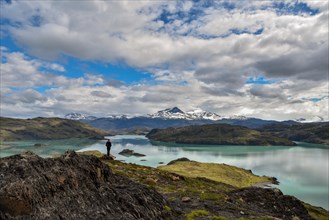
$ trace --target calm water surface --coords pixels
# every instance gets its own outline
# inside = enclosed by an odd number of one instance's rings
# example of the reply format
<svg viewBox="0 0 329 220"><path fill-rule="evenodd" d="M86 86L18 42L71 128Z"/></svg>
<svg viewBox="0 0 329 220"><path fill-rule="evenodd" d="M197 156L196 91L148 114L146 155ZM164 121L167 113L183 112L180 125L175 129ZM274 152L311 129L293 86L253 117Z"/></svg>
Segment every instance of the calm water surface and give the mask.
<svg viewBox="0 0 329 220"><path fill-rule="evenodd" d="M328 175L329 171L329 146L301 143L294 147L278 146L222 146L169 144L158 142L151 142L143 136L122 136L110 137L113 144L111 153L118 157L117 159L132 163L155 167L159 166L159 162L167 163L172 160L183 157L202 162L223 163L240 167L247 169L251 169L255 174L260 175L274 176L281 182L277 187L286 194L295 196L300 199L313 205L322 207L329 210L329 179ZM38 141L4 142L1 146L0 156L2 157L19 153L26 150L31 150L44 157L63 153L65 150L69 149L81 151L96 150L106 153L105 141L94 141L86 139L67 139L69 140L51 141ZM118 154L121 150L126 148L131 149L136 152L146 154L146 157L126 157ZM35 147L35 143L47 144L47 146Z"/></svg>

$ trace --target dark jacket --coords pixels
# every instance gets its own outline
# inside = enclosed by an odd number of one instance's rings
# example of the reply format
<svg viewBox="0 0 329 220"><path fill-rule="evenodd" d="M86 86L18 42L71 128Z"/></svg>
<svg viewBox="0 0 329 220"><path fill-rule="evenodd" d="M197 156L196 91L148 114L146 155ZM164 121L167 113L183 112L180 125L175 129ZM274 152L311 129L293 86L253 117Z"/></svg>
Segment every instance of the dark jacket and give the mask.
<svg viewBox="0 0 329 220"><path fill-rule="evenodd" d="M110 141L107 141L106 146L107 148L111 148L112 144Z"/></svg>

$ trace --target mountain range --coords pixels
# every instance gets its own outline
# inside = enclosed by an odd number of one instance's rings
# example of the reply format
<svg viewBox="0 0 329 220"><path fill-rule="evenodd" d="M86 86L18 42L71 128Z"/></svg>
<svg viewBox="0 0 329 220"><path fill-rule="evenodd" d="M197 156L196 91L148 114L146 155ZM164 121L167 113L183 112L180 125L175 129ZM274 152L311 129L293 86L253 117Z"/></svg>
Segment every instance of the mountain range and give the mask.
<svg viewBox="0 0 329 220"><path fill-rule="evenodd" d="M198 109L185 112L176 107L159 111L153 114L149 114L145 116L138 116L116 115L105 117L95 118L97 117L75 113L64 116L69 119L79 120L88 124L93 127L105 130L112 134L138 134L145 135L153 129L175 128L195 125L218 124L226 124L243 126L283 138L287 138L292 141L297 141L324 144L328 144L329 142L326 130L329 126L329 122L307 122L304 120L294 120L284 121L266 120L238 115L232 116L223 116L212 112L208 112Z"/></svg>
<svg viewBox="0 0 329 220"><path fill-rule="evenodd" d="M119 114L115 115L110 115L102 117L97 117L85 114L79 113L70 113L64 116L65 119L78 120L90 120L88 121L95 120L100 118L115 119L127 119L140 118L167 119L174 119L191 120L189 121L198 120L220 121L227 122L231 120L244 121L250 120L255 121L265 121L265 125L268 122L279 122L274 120L265 120L257 118L240 115L223 116L216 113L205 111L201 109L196 109L185 112L177 107L169 108L157 112L153 114L148 114L144 116L140 116L122 115ZM282 122L287 124L296 123L306 123L321 122L325 122L324 118L320 116L314 116L312 119L298 118Z"/></svg>
<svg viewBox="0 0 329 220"><path fill-rule="evenodd" d="M266 120L238 115L230 116L224 116L211 112L204 111L200 109L185 112L177 107L174 107L159 111L153 114L149 114L144 116L112 115L105 117L98 117L76 113L71 113L65 116L66 119L79 120L88 124L94 127L109 131L112 133L124 133L145 134L152 129L157 128L179 127L192 125L215 124L220 123L243 126L251 128L258 128L268 124L282 123L287 124L294 124L299 122L293 121L288 121L280 122L272 120Z"/></svg>
<svg viewBox="0 0 329 220"><path fill-rule="evenodd" d="M224 120L242 120L253 119L248 117L240 115L226 116L222 116L212 112L208 112L201 109L196 109L185 112L180 109L177 107L172 107L174 108L170 108L162 110L161 110L153 114L148 114L144 116L140 116L118 115L110 115L105 117L101 117L99 118L120 119L142 118L146 118L169 119L173 119L194 120L209 120L213 121ZM79 113L70 113L64 116L65 119L78 120L93 120L98 119L97 117L85 114Z"/></svg>

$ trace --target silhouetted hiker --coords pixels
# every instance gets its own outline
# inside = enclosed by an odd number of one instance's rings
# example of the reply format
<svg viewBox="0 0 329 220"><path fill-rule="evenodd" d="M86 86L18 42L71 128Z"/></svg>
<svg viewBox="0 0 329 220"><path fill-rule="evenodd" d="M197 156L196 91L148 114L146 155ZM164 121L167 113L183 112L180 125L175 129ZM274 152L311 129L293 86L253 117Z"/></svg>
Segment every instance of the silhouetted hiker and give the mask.
<svg viewBox="0 0 329 220"><path fill-rule="evenodd" d="M107 153L108 158L110 156L110 152L112 144L109 138L107 142L106 141Z"/></svg>

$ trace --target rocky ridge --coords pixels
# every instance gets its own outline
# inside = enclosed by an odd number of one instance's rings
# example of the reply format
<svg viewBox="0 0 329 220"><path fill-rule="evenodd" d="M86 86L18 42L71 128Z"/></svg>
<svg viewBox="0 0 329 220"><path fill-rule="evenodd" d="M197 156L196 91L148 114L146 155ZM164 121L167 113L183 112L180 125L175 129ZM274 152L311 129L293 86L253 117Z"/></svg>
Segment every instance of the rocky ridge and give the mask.
<svg viewBox="0 0 329 220"><path fill-rule="evenodd" d="M164 219L171 216L164 209L167 203L163 196L152 189L132 181L125 177L114 174L109 167L93 156L79 155L72 151L58 158L50 158L44 159L30 152L12 156L1 159L0 164L0 219L111 219L115 220L146 219Z"/></svg>

